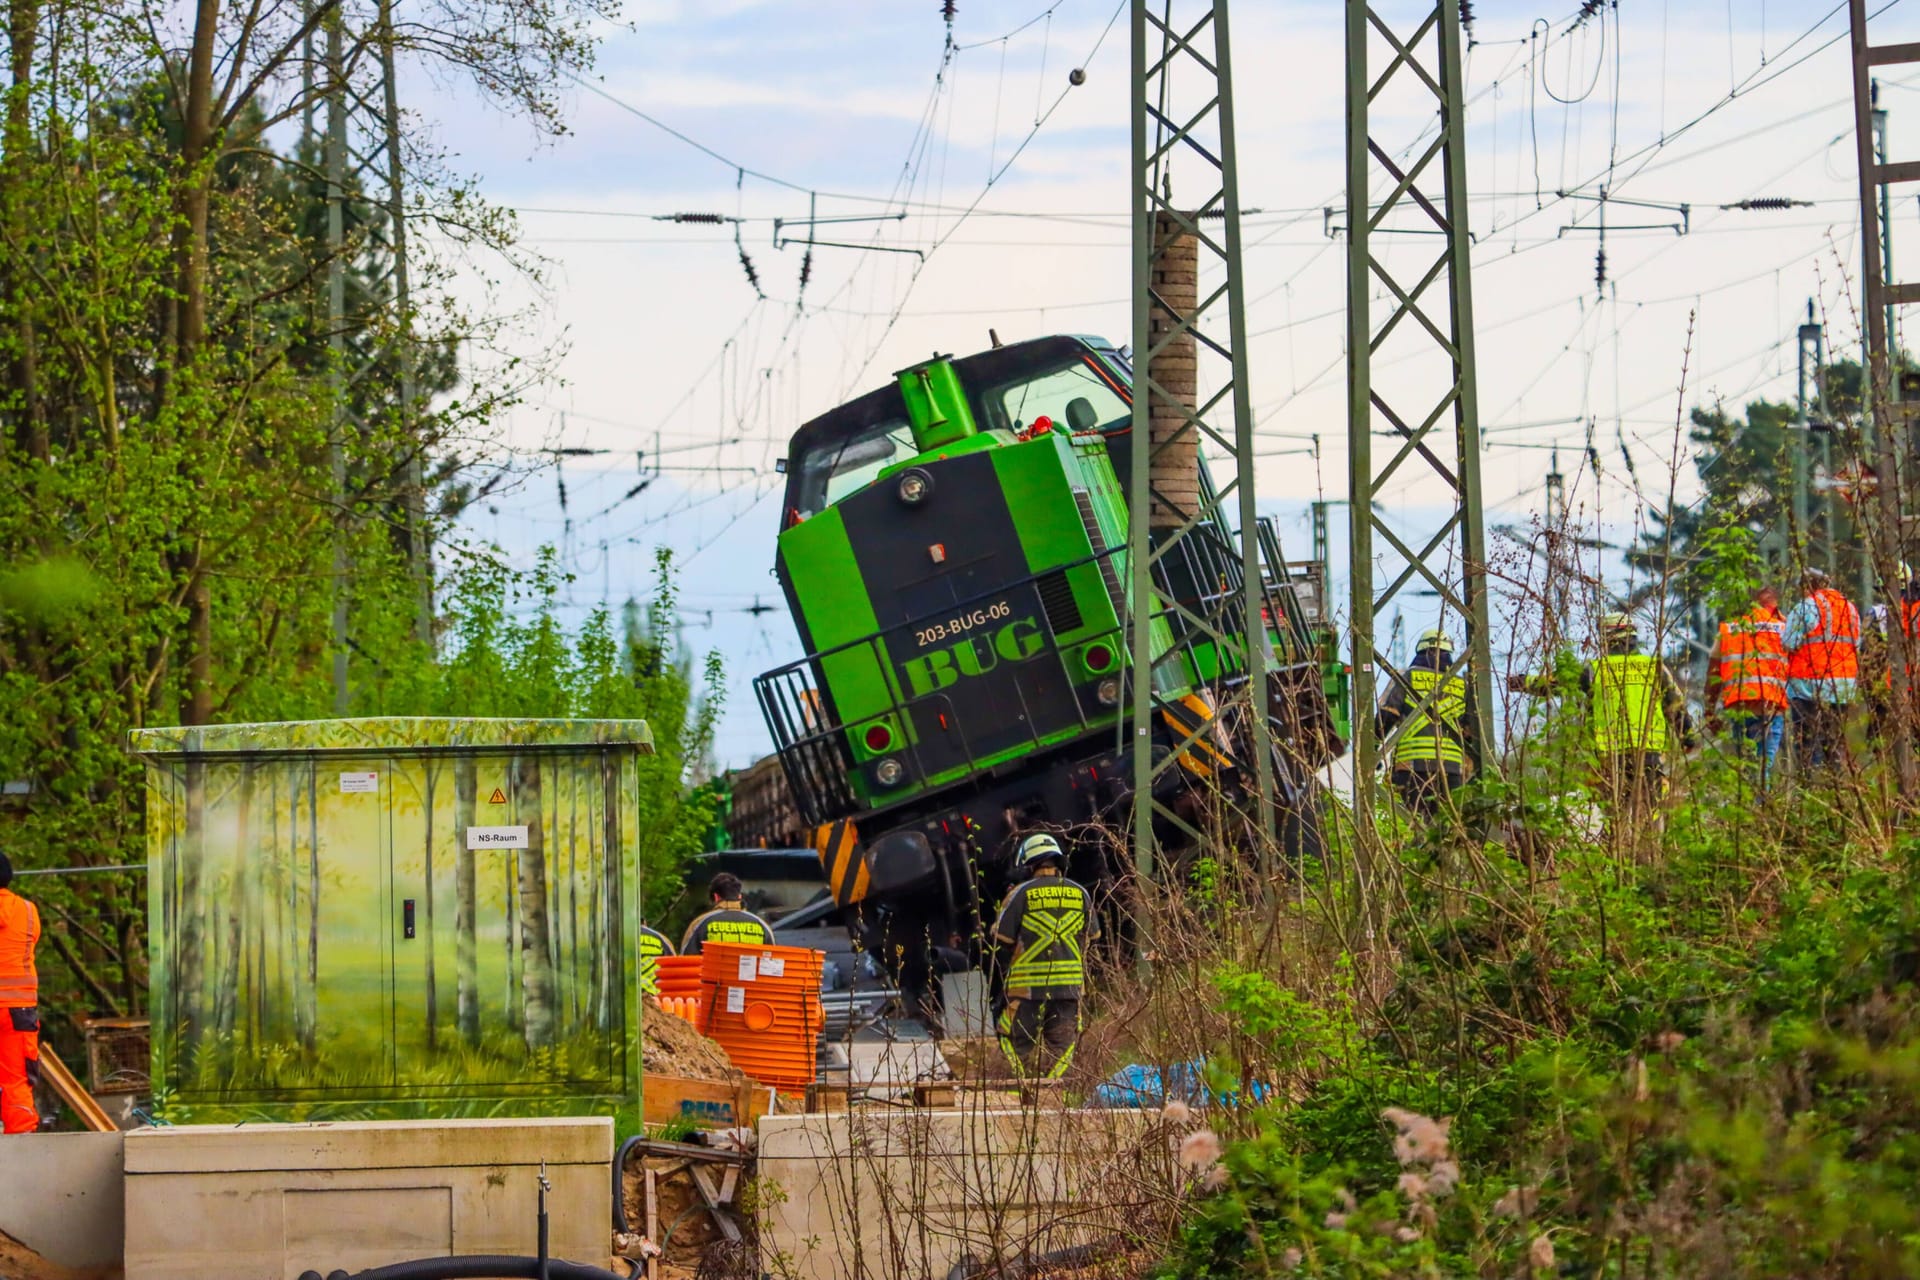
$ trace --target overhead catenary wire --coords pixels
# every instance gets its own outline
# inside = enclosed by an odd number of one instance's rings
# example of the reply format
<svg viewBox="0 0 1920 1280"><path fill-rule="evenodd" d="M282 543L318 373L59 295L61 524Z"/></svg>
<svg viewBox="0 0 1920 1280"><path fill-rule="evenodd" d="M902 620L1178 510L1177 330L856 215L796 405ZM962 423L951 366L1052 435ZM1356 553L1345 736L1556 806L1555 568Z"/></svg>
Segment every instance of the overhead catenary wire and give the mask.
<svg viewBox="0 0 1920 1280"><path fill-rule="evenodd" d="M874 319L886 316L890 321L899 319L903 315L910 316L948 314L965 314L961 309L951 312L922 312L918 311L908 312L901 305L892 307L877 307L865 309L865 313L858 318ZM1271 332L1290 331L1295 324L1306 324L1325 317L1316 316L1305 318L1296 322L1289 316L1289 323L1282 325L1276 325L1262 332ZM993 314L1010 308L980 308L975 314ZM840 313L850 315L863 309L856 307L839 307ZM992 211L976 209L975 214L968 216L995 216ZM1088 307L1102 305L1097 303L1086 303L1082 304L1069 304L1063 305L1058 309L1065 310L1070 306L1079 305ZM731 436L715 441L716 446L731 442ZM954 236L953 241L955 245L967 243L966 239ZM1046 307L1036 307L1031 310L1040 311L1054 309ZM1623 300L1623 310L1625 305L1642 305L1640 304L1628 304ZM1778 65L1780 59L1776 58L1774 63ZM1675 137L1680 136L1676 130ZM867 197L871 200L878 198L872 197ZM884 341L884 333L880 341ZM962 208L967 206L954 206ZM911 288L911 280L908 287Z"/></svg>

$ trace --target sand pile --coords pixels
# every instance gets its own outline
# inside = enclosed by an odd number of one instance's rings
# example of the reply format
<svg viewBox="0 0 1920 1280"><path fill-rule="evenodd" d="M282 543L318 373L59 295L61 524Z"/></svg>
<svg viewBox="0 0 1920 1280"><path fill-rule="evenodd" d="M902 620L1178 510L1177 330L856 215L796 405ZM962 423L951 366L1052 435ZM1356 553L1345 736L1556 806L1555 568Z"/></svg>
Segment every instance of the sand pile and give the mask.
<svg viewBox="0 0 1920 1280"><path fill-rule="evenodd" d="M110 1271L81 1270L67 1267L46 1258L0 1231L0 1276L8 1280L106 1280L106 1276L117 1277L121 1274L117 1268Z"/></svg>
<svg viewBox="0 0 1920 1280"><path fill-rule="evenodd" d="M722 1082L737 1082L744 1078L720 1045L704 1036L686 1020L661 1010L652 998L644 1000L642 1060L643 1072Z"/></svg>

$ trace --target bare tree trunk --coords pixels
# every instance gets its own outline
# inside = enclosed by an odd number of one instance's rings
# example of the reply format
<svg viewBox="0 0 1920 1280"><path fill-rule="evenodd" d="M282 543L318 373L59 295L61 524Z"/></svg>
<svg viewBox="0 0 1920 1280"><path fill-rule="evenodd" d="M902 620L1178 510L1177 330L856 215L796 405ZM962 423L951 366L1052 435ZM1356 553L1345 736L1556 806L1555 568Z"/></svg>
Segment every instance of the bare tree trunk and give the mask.
<svg viewBox="0 0 1920 1280"><path fill-rule="evenodd" d="M249 1043L257 1048L265 1039L265 1028L267 1013L267 963L264 903L258 899L262 888L261 877L256 876L247 911L248 917L253 923L254 961L252 967L252 1024Z"/></svg>
<svg viewBox="0 0 1920 1280"><path fill-rule="evenodd" d="M169 1013L182 1034L182 1049L189 1052L197 1045L204 1027L201 1004L204 982L204 917L202 911L201 888L205 871L205 830L206 764L190 755L186 758L184 790L185 819L179 859L180 879L178 911L179 956L173 1008Z"/></svg>
<svg viewBox="0 0 1920 1280"><path fill-rule="evenodd" d="M519 815L527 824L528 840L518 857L521 932L522 990L524 1001L524 1037L529 1050L550 1046L554 1038L554 975L550 945L551 925L545 859L545 845L542 806L542 774L539 757L515 757L511 766L519 802Z"/></svg>
<svg viewBox="0 0 1920 1280"><path fill-rule="evenodd" d="M596 842L593 835L595 812L593 795L589 792L588 809L588 841L587 874L589 894L588 914L588 930L589 1013L596 1028L605 1030L604 988L605 968L602 958L601 936L602 882L599 865L594 859Z"/></svg>
<svg viewBox="0 0 1920 1280"><path fill-rule="evenodd" d="M434 824L435 794L438 768L437 763L430 758L425 764L424 909L426 1044L429 1054L437 1050L437 996L435 962L434 898L435 894L434 861Z"/></svg>
<svg viewBox="0 0 1920 1280"><path fill-rule="evenodd" d="M42 0L10 0L8 26L10 83L0 147L4 154L0 167L0 205L8 240L22 257L31 252L27 230L29 215L25 195L32 152L30 91ZM37 344L31 292L24 268L9 274L4 283L19 345L10 374L10 388L19 401L18 445L28 455L45 463L50 457L50 441L38 389Z"/></svg>
<svg viewBox="0 0 1920 1280"><path fill-rule="evenodd" d="M576 849L578 826L579 769L576 761L568 760L564 772L568 785L569 807L566 859L566 967L570 1012L570 1027L577 1028L581 1022L582 1012L579 980L579 912Z"/></svg>
<svg viewBox="0 0 1920 1280"><path fill-rule="evenodd" d="M231 1036L236 1029L243 973L242 954L248 944L244 935L250 811L253 785L253 766L243 763L238 790L237 813L231 875L226 902L226 926L225 953L219 981L216 1025L221 1036Z"/></svg>
<svg viewBox="0 0 1920 1280"><path fill-rule="evenodd" d="M273 874L272 885L275 927L273 1001L272 1014L277 1040L291 1011L288 1004L290 996L287 965L289 931L287 924L288 901L286 887L292 880L289 863L292 854L290 848L283 848L278 821L280 815L278 787L280 771L275 770L270 809L272 816L273 842L272 860ZM290 827L289 835L296 835L293 847L297 847L297 833Z"/></svg>
<svg viewBox="0 0 1920 1280"><path fill-rule="evenodd" d="M308 775L309 855L308 869L309 877L308 905L309 909L306 962L307 972L305 1032L304 1047L311 1052L317 1048L317 1011L318 949L321 881L318 853L317 808L317 767L310 767Z"/></svg>
<svg viewBox="0 0 1920 1280"><path fill-rule="evenodd" d="M211 163L214 138L214 67L219 34L220 0L196 0L193 35L189 50L186 95L182 108L181 162L184 175L181 191L181 216L174 235L179 294L175 338L177 359L182 366L193 360L204 338L207 303L207 234L213 172Z"/></svg>
<svg viewBox="0 0 1920 1280"><path fill-rule="evenodd" d="M506 888L506 934L505 941L506 963L506 1019L509 1030L519 1034L524 1027L523 1010L519 980L518 947L518 930L519 926L516 887L517 866L509 861L504 868Z"/></svg>
<svg viewBox="0 0 1920 1280"><path fill-rule="evenodd" d="M189 632L188 703L185 714L186 723L193 725L207 724L213 716L211 592L207 577L197 569L189 593Z"/></svg>
<svg viewBox="0 0 1920 1280"><path fill-rule="evenodd" d="M604 882L605 922L604 943L596 959L604 967L599 1028L611 1031L624 1015L624 1004L617 1011L615 1003L625 990L623 905L622 900L622 845L620 827L620 761L609 752L601 757L603 793L600 869Z"/></svg>
<svg viewBox="0 0 1920 1280"><path fill-rule="evenodd" d="M460 1038L469 1045L478 1045L480 1037L476 939L475 934L476 883L474 854L467 846L466 828L472 825L476 815L477 797L476 760L464 753L455 760L456 801L459 823L456 845L456 967L457 997L456 1020Z"/></svg>
<svg viewBox="0 0 1920 1280"><path fill-rule="evenodd" d="M174 229L176 296L169 309L174 321L174 369L191 366L205 336L208 280L208 221L213 178L214 68L219 32L220 0L197 0L193 33L189 49L186 93L182 108L180 214ZM188 586L186 724L205 724L210 720L213 706L211 592L203 560L205 549L195 545L190 561ZM164 399L169 381L163 367L159 385Z"/></svg>

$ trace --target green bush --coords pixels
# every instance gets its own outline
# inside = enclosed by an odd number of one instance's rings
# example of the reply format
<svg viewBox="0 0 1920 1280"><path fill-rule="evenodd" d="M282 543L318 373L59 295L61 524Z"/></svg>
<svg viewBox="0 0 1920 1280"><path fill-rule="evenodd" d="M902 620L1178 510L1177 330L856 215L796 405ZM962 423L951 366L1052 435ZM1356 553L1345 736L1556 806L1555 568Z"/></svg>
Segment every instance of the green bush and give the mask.
<svg viewBox="0 0 1920 1280"><path fill-rule="evenodd" d="M1311 972L1257 958L1217 962L1210 975L1210 1008L1226 1028L1215 1067L1220 1080L1282 1080L1278 1101L1208 1117L1230 1135L1219 1167L1196 1179L1185 1218L1154 1273L1160 1277L1282 1276L1904 1277L1920 1275L1920 959L1920 849L1876 836L1871 794L1838 786L1759 798L1735 768L1699 767L1659 829L1601 841L1552 825L1579 805L1521 804L1527 785L1483 789L1475 803L1509 823L1544 814L1526 863L1514 856L1511 825L1495 843L1430 832L1391 855L1393 891L1372 948ZM1280 935L1354 937L1348 900L1338 891L1268 904ZM1447 1117L1445 1195L1432 1193L1435 1161L1411 1161L1387 1116Z"/></svg>

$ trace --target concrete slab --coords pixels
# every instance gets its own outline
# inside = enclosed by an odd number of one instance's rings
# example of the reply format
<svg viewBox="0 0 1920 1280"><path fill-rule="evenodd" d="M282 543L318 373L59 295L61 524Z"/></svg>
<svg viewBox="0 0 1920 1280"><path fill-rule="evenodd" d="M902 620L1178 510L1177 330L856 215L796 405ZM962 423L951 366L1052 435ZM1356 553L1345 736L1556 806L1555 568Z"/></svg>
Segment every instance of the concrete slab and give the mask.
<svg viewBox="0 0 1920 1280"><path fill-rule="evenodd" d="M762 1264L778 1280L942 1280L961 1258L1008 1260L1096 1240L1129 1229L1130 1197L1115 1188L1145 1189L1170 1173L1169 1141L1154 1112L1037 1109L879 1110L764 1117L759 1126L757 1176L760 1193Z"/></svg>
<svg viewBox="0 0 1920 1280"><path fill-rule="evenodd" d="M41 1133L0 1138L0 1230L53 1262L77 1269L113 1268L121 1265L124 1215L123 1178L123 1133Z"/></svg>
<svg viewBox="0 0 1920 1280"><path fill-rule="evenodd" d="M520 1119L174 1127L127 1134L126 1280L181 1280L219 1274L225 1280L292 1280L304 1271L358 1270L410 1259L458 1254L532 1254L536 1247L537 1174L543 1160L553 1189L549 1199L552 1251L558 1257L597 1263L610 1252L612 1120L604 1118Z"/></svg>

